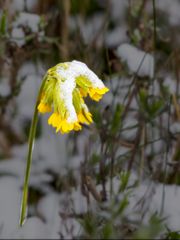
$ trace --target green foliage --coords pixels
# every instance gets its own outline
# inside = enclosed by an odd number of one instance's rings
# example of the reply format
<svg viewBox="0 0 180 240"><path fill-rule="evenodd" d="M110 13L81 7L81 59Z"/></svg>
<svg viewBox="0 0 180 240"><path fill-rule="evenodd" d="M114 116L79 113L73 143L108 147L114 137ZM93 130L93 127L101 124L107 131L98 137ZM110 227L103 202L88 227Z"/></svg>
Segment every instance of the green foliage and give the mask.
<svg viewBox="0 0 180 240"><path fill-rule="evenodd" d="M113 135L116 133L117 133L121 126L121 118L123 111L123 106L119 104L117 104L114 112L113 118L111 124L111 131Z"/></svg>
<svg viewBox="0 0 180 240"><path fill-rule="evenodd" d="M83 1L71 0L71 10L72 14L84 13L82 14L86 13L86 16L91 16L94 12L95 11L102 10L100 6L96 0L89 0Z"/></svg>
<svg viewBox="0 0 180 240"><path fill-rule="evenodd" d="M89 164L93 166L100 162L101 156L95 153L93 153L89 161Z"/></svg>
<svg viewBox="0 0 180 240"><path fill-rule="evenodd" d="M96 231L97 227L97 219L95 218L94 217L92 214L88 214L82 219L84 220L80 220L80 223L82 226L86 237L90 237L94 238L96 236L97 230Z"/></svg>
<svg viewBox="0 0 180 240"><path fill-rule="evenodd" d="M102 124L102 120L103 120L101 112L98 110L100 109L94 108L91 109L93 115L93 119L95 123L97 126L97 128L101 128Z"/></svg>
<svg viewBox="0 0 180 240"><path fill-rule="evenodd" d="M180 231L171 231L173 232L169 231L167 235L165 235L164 239L171 240L176 240L180 239Z"/></svg>
<svg viewBox="0 0 180 240"><path fill-rule="evenodd" d="M103 226L102 231L101 239L112 239L114 234L114 231L113 226L111 222L108 222Z"/></svg>
<svg viewBox="0 0 180 240"><path fill-rule="evenodd" d="M144 117L149 118L151 120L155 118L161 114L163 109L164 109L164 100L163 98L149 95L147 91L145 89L141 89L139 92L139 100L140 110L144 115Z"/></svg>
<svg viewBox="0 0 180 240"><path fill-rule="evenodd" d="M6 11L3 11L0 21L0 36L5 36L7 33L7 15Z"/></svg>
<svg viewBox="0 0 180 240"><path fill-rule="evenodd" d="M149 221L149 224L145 226L140 227L136 232L134 235L134 239L154 239L158 237L162 230L163 229L161 221L156 215L152 215Z"/></svg>
<svg viewBox="0 0 180 240"><path fill-rule="evenodd" d="M120 175L120 183L119 192L121 192L125 191L125 190L127 187L129 181L130 173L128 172L121 172Z"/></svg>

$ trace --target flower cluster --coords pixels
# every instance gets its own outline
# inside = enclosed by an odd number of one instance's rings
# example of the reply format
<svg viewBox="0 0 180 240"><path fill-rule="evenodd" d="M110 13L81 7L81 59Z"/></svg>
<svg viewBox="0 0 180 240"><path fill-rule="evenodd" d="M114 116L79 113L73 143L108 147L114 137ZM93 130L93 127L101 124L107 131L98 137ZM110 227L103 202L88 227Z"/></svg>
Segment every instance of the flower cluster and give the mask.
<svg viewBox="0 0 180 240"><path fill-rule="evenodd" d="M88 108L84 101L84 98L89 95L94 101L99 101L105 93L109 90L97 76L97 75L88 68L86 64L75 60L71 62L61 63L49 69L46 75L46 81L42 93L39 105L38 106L38 112L43 113L54 111L48 120L48 124L49 124L56 128L56 132L67 133L73 130L80 131L82 127L81 124L88 124L92 123L92 116L88 109Z"/></svg>

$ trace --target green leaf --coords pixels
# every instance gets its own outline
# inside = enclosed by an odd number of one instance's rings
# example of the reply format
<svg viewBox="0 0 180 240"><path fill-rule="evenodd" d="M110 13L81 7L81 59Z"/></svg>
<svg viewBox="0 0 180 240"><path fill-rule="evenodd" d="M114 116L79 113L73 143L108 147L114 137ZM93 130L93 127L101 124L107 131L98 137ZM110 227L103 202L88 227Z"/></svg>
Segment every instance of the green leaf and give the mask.
<svg viewBox="0 0 180 240"><path fill-rule="evenodd" d="M89 163L91 164L89 165L93 165L93 166L100 162L101 156L96 154L97 153L93 153Z"/></svg>
<svg viewBox="0 0 180 240"><path fill-rule="evenodd" d="M123 106L119 104L117 104L114 115L112 121L111 128L111 132L114 134L117 132L121 125L121 118L123 110Z"/></svg>
<svg viewBox="0 0 180 240"><path fill-rule="evenodd" d="M150 118L154 118L160 113L164 106L164 102L160 97L159 99L154 97L154 99L150 102L152 103L149 103L148 109L148 113Z"/></svg>
<svg viewBox="0 0 180 240"><path fill-rule="evenodd" d="M83 220L80 219L79 221L83 228L84 233L90 237L90 236L94 236L96 231L96 220L92 214L88 214L84 216Z"/></svg>
<svg viewBox="0 0 180 240"><path fill-rule="evenodd" d="M141 227L136 231L138 232L135 232L134 239L156 239L162 230L163 228L161 221L156 215L157 214L153 214L150 218L149 220L149 224Z"/></svg>
<svg viewBox="0 0 180 240"><path fill-rule="evenodd" d="M1 17L0 24L0 35L4 36L6 34L7 24L7 15L6 11L4 11Z"/></svg>
<svg viewBox="0 0 180 240"><path fill-rule="evenodd" d="M75 109L77 113L81 112L81 96L79 90L75 88L73 91L73 104L75 107Z"/></svg>
<svg viewBox="0 0 180 240"><path fill-rule="evenodd" d="M105 224L102 229L102 239L112 239L113 231L113 227L111 222L109 222Z"/></svg>
<svg viewBox="0 0 180 240"><path fill-rule="evenodd" d="M139 94L139 100L140 106L142 109L143 110L147 109L148 103L148 94L146 90L144 89L140 89Z"/></svg>
<svg viewBox="0 0 180 240"><path fill-rule="evenodd" d="M93 119L99 129L102 125L102 117L100 112L99 109L93 108L92 107L92 111Z"/></svg>
<svg viewBox="0 0 180 240"><path fill-rule="evenodd" d="M128 172L122 172L120 175L120 183L119 192L123 192L126 188L127 187L130 175L130 173Z"/></svg>
<svg viewBox="0 0 180 240"><path fill-rule="evenodd" d="M178 232L170 232L167 234L165 239L171 240L180 239L180 231Z"/></svg>
<svg viewBox="0 0 180 240"><path fill-rule="evenodd" d="M164 99L156 96L150 96L146 90L142 89L139 92L139 100L140 110L144 113L146 118L152 119L156 117L159 113L160 114L164 107Z"/></svg>

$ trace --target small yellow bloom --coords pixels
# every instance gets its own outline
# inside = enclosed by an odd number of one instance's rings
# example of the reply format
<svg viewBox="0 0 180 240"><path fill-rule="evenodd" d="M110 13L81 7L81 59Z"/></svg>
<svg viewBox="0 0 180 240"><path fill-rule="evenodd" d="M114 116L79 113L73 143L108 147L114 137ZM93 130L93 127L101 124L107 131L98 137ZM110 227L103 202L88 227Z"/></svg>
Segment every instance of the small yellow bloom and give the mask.
<svg viewBox="0 0 180 240"><path fill-rule="evenodd" d="M61 63L49 69L46 75L46 81L43 89L43 93L38 106L38 110L41 114L48 112L53 111L52 115L48 118L48 124L56 128L56 132L67 133L73 130L78 131L82 129L81 124L89 124L93 122L91 113L89 111L87 106L84 102L84 98L89 95L94 101L99 101L105 93L109 91L109 90L97 76L97 75L90 70L84 63L77 61L73 61L71 62Z"/></svg>
<svg viewBox="0 0 180 240"><path fill-rule="evenodd" d="M38 111L41 113L46 113L51 111L52 110L50 105L45 104L41 101L39 105L38 106Z"/></svg>

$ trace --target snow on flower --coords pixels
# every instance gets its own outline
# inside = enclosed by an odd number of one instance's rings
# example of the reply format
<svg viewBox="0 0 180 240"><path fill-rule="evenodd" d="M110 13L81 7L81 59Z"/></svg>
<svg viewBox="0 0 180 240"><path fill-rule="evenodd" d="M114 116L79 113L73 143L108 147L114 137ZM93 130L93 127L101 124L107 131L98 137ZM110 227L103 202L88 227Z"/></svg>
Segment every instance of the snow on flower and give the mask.
<svg viewBox="0 0 180 240"><path fill-rule="evenodd" d="M88 108L83 99L89 95L94 101L99 101L105 93L109 91L109 90L104 84L97 76L97 75L88 68L87 65L79 61L73 60L75 61L57 64L56 66L49 69L46 75L46 81L38 108L39 113L44 113L54 111L48 120L48 124L56 128L56 132L67 133L73 130L77 131L82 129L81 124L88 124L92 123L92 116L88 109Z"/></svg>

